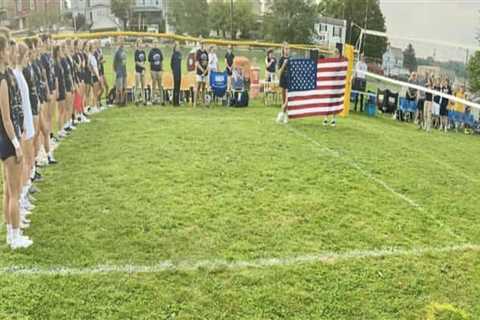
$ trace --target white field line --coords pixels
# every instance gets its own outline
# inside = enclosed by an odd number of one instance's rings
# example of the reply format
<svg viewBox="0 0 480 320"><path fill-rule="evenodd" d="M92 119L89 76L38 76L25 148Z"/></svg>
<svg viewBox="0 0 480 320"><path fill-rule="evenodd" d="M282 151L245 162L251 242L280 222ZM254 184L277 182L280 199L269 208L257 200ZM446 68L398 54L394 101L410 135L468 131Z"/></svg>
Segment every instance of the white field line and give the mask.
<svg viewBox="0 0 480 320"><path fill-rule="evenodd" d="M462 252L480 252L480 245L469 244L440 247L423 247L408 249L401 249L395 248L376 250L357 250L338 253L336 252L328 252L316 254L278 258L265 258L250 260L229 261L220 259L191 261L187 260L175 262L170 260L161 261L152 265L99 265L92 267L35 267L13 266L0 268L0 275L51 276L73 276L120 273L121 274L128 274L174 272L215 271L236 271L246 269L264 269L274 267L280 267L304 265L309 264L332 264L354 260L393 257L408 257L447 253Z"/></svg>
<svg viewBox="0 0 480 320"><path fill-rule="evenodd" d="M390 186L384 181L374 176L369 172L364 169L354 161L349 160L346 156L342 155L337 151L321 145L320 143L306 134L300 131L289 125L287 125L288 130L310 142L317 147L322 153L326 152L337 158L342 160L353 168L359 171L363 175L369 179L382 187L400 199L404 201L417 210L428 214L429 217L434 221L441 227L445 229L449 234L455 237L460 240L465 241L465 239L461 236L456 233L449 227L439 220L430 214L421 206L413 200L407 196L397 191L392 187Z"/></svg>

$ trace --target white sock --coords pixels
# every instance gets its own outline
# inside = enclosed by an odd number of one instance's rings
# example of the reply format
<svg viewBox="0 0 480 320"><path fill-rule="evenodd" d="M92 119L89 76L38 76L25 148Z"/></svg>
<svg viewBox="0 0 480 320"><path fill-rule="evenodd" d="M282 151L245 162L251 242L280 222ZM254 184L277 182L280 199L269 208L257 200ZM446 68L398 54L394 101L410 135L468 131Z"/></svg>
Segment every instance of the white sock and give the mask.
<svg viewBox="0 0 480 320"><path fill-rule="evenodd" d="M13 228L12 226L12 238L11 238L12 240L17 239L20 237L20 229L18 228Z"/></svg>
<svg viewBox="0 0 480 320"><path fill-rule="evenodd" d="M8 238L11 239L13 238L13 228L11 224L7 224L6 226L7 234Z"/></svg>
<svg viewBox="0 0 480 320"><path fill-rule="evenodd" d="M53 157L53 153L51 150L48 154L48 157L52 158Z"/></svg>

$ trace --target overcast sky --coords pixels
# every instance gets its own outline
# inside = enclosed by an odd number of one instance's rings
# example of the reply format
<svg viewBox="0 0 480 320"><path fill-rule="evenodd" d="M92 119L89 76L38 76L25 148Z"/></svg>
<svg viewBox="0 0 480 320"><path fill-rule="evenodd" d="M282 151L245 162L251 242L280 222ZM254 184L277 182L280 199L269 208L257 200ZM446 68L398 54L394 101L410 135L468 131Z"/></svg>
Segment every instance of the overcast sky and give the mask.
<svg viewBox="0 0 480 320"><path fill-rule="evenodd" d="M431 39L474 46L478 46L479 42L475 38L480 30L480 0L380 0L381 8L386 20L387 32L396 35L418 38ZM436 55L437 59L442 60L452 59L459 60L464 60L466 53L465 49L453 48L448 48L444 46L413 42L414 47L419 56L431 56L436 48ZM390 39L393 46L406 47L408 41Z"/></svg>

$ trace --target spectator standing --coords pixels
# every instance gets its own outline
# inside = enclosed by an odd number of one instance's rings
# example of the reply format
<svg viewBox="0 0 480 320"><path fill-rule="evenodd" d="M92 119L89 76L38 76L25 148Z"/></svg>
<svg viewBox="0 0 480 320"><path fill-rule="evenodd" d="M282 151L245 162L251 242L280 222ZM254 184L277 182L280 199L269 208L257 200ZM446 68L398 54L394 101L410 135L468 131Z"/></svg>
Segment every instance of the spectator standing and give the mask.
<svg viewBox="0 0 480 320"><path fill-rule="evenodd" d="M113 67L115 71L116 75L116 103L119 105L125 105L126 103L125 91L127 82L127 72L126 68L127 58L126 54L124 50L123 38L119 36L118 41L118 47L116 51L114 56Z"/></svg>
<svg viewBox="0 0 480 320"><path fill-rule="evenodd" d="M146 54L143 48L141 39L138 39L136 46L136 49L134 53L135 69L135 101L138 106L141 100L145 106L147 102L145 98L144 99L145 93L145 72ZM138 96L138 91L140 88L140 93Z"/></svg>
<svg viewBox="0 0 480 320"><path fill-rule="evenodd" d="M282 93L282 105L281 110L277 117L277 123L288 123L288 116L287 112L288 104L288 100L287 96L289 83L289 48L288 43L284 42L282 48L282 55L279 61L279 74L280 78L279 85L281 89Z"/></svg>
<svg viewBox="0 0 480 320"><path fill-rule="evenodd" d="M406 94L406 99L409 101L413 101L417 102L418 100L418 89L408 87ZM408 83L415 85L419 85L419 83L416 72L412 72L408 80ZM410 118L416 119L415 120L415 122L418 118L418 106L417 109L415 113L415 115L410 114Z"/></svg>
<svg viewBox="0 0 480 320"><path fill-rule="evenodd" d="M173 94L173 105L175 106L179 106L180 102L181 75L181 60L182 58L180 50L179 43L175 41L173 48L173 50L171 60L171 68L173 76L174 85Z"/></svg>
<svg viewBox="0 0 480 320"><path fill-rule="evenodd" d="M228 91L231 91L232 89L232 82L233 68L234 60L235 56L232 50L232 46L230 44L227 49L227 52L225 56L225 60L226 70L228 78Z"/></svg>
<svg viewBox="0 0 480 320"><path fill-rule="evenodd" d="M194 101L194 107L196 107L198 101L201 96L203 104L205 103L206 83L208 75L208 71L209 59L208 53L205 49L203 40L200 40L200 47L196 53L196 61L195 65L197 77L197 86L196 95Z"/></svg>
<svg viewBox="0 0 480 320"><path fill-rule="evenodd" d="M150 64L151 69L152 89L152 99L153 103L157 103L161 102L161 105L164 105L164 97L162 83L163 60L163 56L162 52L159 47L158 39L155 39L153 43L153 48L149 52L148 60ZM157 90L160 97L160 99L157 94Z"/></svg>
<svg viewBox="0 0 480 320"><path fill-rule="evenodd" d="M365 60L363 53L360 58L357 62L355 66L355 74L352 89L359 92L356 96L354 110L357 111L358 99L360 95L360 112L363 112L364 104L364 94L363 94L366 90L366 72L368 71L368 67Z"/></svg>
<svg viewBox="0 0 480 320"><path fill-rule="evenodd" d="M424 129L428 132L430 132L432 124L432 112L433 94L429 92L425 92L425 99L423 111L423 115L424 119L423 121L424 125ZM433 80L428 74L427 77L426 88L430 89L432 90L434 86L433 85Z"/></svg>
<svg viewBox="0 0 480 320"><path fill-rule="evenodd" d="M448 132L448 111L449 99L442 97L441 96L440 105L440 117L441 121L439 130L444 130L444 132ZM447 94L451 95L452 93L448 78L444 78L441 85L441 92Z"/></svg>

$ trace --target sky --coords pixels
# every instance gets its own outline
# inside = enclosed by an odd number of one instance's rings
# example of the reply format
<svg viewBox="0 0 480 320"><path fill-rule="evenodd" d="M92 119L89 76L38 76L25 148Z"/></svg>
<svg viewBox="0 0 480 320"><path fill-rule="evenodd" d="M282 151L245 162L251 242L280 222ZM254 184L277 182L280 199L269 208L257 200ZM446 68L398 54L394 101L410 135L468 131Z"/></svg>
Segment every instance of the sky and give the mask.
<svg viewBox="0 0 480 320"><path fill-rule="evenodd" d="M437 40L452 43L476 47L480 48L479 43L475 38L480 32L480 0L380 0L380 5L386 20L387 33L408 37ZM412 42L418 56L432 56L435 50L437 60L453 60L464 61L467 53L465 49L461 49L457 47L448 47L444 45L435 45L417 41ZM408 45L408 41L402 40L388 39L393 46L404 48Z"/></svg>

